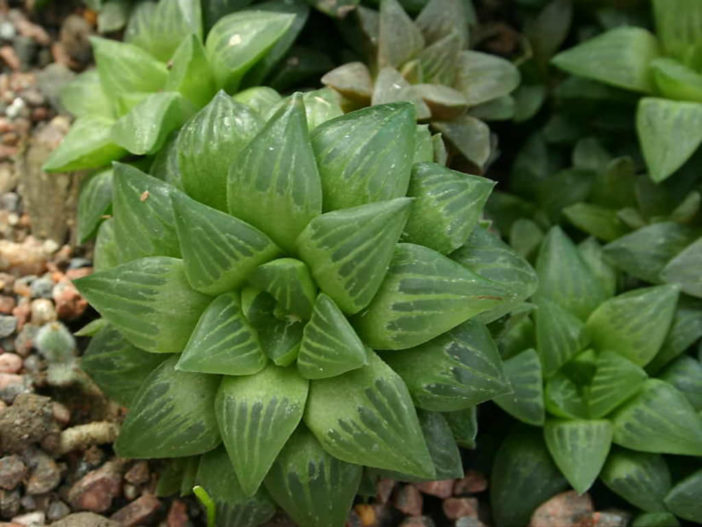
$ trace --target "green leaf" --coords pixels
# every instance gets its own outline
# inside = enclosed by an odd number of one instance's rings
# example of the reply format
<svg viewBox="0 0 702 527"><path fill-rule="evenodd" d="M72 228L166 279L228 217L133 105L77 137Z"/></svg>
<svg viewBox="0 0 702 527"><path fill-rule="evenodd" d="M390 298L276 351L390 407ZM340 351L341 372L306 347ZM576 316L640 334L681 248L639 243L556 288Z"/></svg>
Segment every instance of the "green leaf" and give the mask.
<svg viewBox="0 0 702 527"><path fill-rule="evenodd" d="M441 39L437 40L423 49L418 55L422 70L424 81L431 84L443 85L450 86L454 83L456 75L456 67L462 48L462 36L454 31L446 34ZM451 3L458 4L458 2L452 2Z"/></svg>
<svg viewBox="0 0 702 527"><path fill-rule="evenodd" d="M251 0L204 0L202 4L205 21L205 29L208 30L221 18L230 13L246 8L251 2Z"/></svg>
<svg viewBox="0 0 702 527"><path fill-rule="evenodd" d="M612 437L612 427L608 420L568 420L548 419L544 426L544 438L550 453L556 464L572 486L580 494L586 492L593 484L604 464L610 449Z"/></svg>
<svg viewBox="0 0 702 527"><path fill-rule="evenodd" d="M417 406L425 409L444 412L466 409L510 391L498 351L486 327L481 323L471 320L418 347L399 351L385 353L383 357L393 370L397 372L405 382Z"/></svg>
<svg viewBox="0 0 702 527"><path fill-rule="evenodd" d="M397 0L380 0L380 10L377 61L380 68L387 66L399 67L409 60L415 57L424 47L424 39L421 32Z"/></svg>
<svg viewBox="0 0 702 527"><path fill-rule="evenodd" d="M601 418L605 416L637 392L647 378L645 371L635 364L617 353L604 351L598 355L596 363L596 370L587 392L587 399L590 417Z"/></svg>
<svg viewBox="0 0 702 527"><path fill-rule="evenodd" d="M570 32L573 15L573 4L568 0L555 0L546 3L537 15L527 21L524 31L532 50L535 61L542 72L547 72L548 61L559 49Z"/></svg>
<svg viewBox="0 0 702 527"><path fill-rule="evenodd" d="M90 38L93 49L102 87L108 97L113 97L123 94L130 94L142 92L156 92L164 87L168 74L166 66L144 50L132 44L96 37Z"/></svg>
<svg viewBox="0 0 702 527"><path fill-rule="evenodd" d="M432 126L447 140L457 149L459 153L476 166L478 171L481 171L489 159L491 152L490 131L487 125L478 119L469 115L464 115L450 121L438 121L432 122Z"/></svg>
<svg viewBox="0 0 702 527"><path fill-rule="evenodd" d="M586 323L586 332L596 349L616 351L638 365L643 366L650 362L658 352L672 323L678 298L678 290L676 286L665 285L633 290L605 301L591 314Z"/></svg>
<svg viewBox="0 0 702 527"><path fill-rule="evenodd" d="M310 393L304 418L305 422L328 453L346 462L397 471L421 478L430 478L434 476L433 463L421 432L419 422L407 388L399 376L373 353L369 353L369 365L330 379L315 380L311 384Z"/></svg>
<svg viewBox="0 0 702 527"><path fill-rule="evenodd" d="M515 103L515 98L510 95L505 95L482 104L472 107L469 111L470 115L484 121L504 121L513 119L516 110Z"/></svg>
<svg viewBox="0 0 702 527"><path fill-rule="evenodd" d="M539 358L535 350L530 349L520 353L504 362L504 372L513 392L495 397L494 402L509 414L526 423L538 426L544 425L545 417L543 386L543 377Z"/></svg>
<svg viewBox="0 0 702 527"><path fill-rule="evenodd" d="M405 101L414 104L416 115L417 120L425 120L431 118L431 111L425 102L421 99L414 86L409 83L399 71L389 66L386 66L380 70L376 77L371 102L373 106L391 103L397 103Z"/></svg>
<svg viewBox="0 0 702 527"><path fill-rule="evenodd" d="M111 140L110 130L115 121L102 117L83 117L76 120L68 133L59 145L51 154L42 168L45 172L54 173L76 171L103 167L125 155L126 151Z"/></svg>
<svg viewBox="0 0 702 527"><path fill-rule="evenodd" d="M218 20L207 36L206 45L206 50L218 87L232 93L236 91L243 76L248 71L270 51L279 39L283 37L295 20L295 16L291 14L270 12L255 10L246 10L232 13Z"/></svg>
<svg viewBox="0 0 702 527"><path fill-rule="evenodd" d="M465 97L470 107L507 95L517 88L520 82L520 74L518 69L510 62L498 56L475 51L462 51L458 58L458 63L454 66L456 70L456 80L454 85Z"/></svg>
<svg viewBox="0 0 702 527"><path fill-rule="evenodd" d="M230 213L259 228L286 250L292 251L297 237L310 220L322 212L322 188L314 156L308 135L304 106L301 94L296 94L292 99L277 111L260 132L238 156L228 175L227 198Z"/></svg>
<svg viewBox="0 0 702 527"><path fill-rule="evenodd" d="M194 113L194 108L190 102L177 92L163 92L149 95L129 112L116 121L110 132L111 139L117 144L133 154L140 155L153 154L162 148L171 132L178 128Z"/></svg>
<svg viewBox="0 0 702 527"><path fill-rule="evenodd" d="M219 377L215 376L175 371L175 365L178 359L174 356L165 361L146 378L134 399L132 405L115 444L115 449L120 457L135 458L163 458L189 456L209 451L216 447L221 441L214 410L215 395L219 384Z"/></svg>
<svg viewBox="0 0 702 527"><path fill-rule="evenodd" d="M541 247L537 260L536 269L539 281L539 288L537 292L537 299L545 298L554 302L581 319L587 318L590 313L605 300L607 296L597 278L581 257L575 245L559 227L553 227L548 233Z"/></svg>
<svg viewBox="0 0 702 527"><path fill-rule="evenodd" d="M562 211L565 217L575 226L589 234L607 242L615 240L626 234L629 230L619 218L616 210L588 203L581 202L565 207Z"/></svg>
<svg viewBox="0 0 702 527"><path fill-rule="evenodd" d="M271 519L276 512L275 504L263 488L253 496L246 496L242 489L224 448L220 447L205 454L201 458L195 481L204 488L216 503L216 516L218 524L242 527L258 527Z"/></svg>
<svg viewBox="0 0 702 527"><path fill-rule="evenodd" d="M656 183L665 180L683 165L698 148L702 141L702 104L693 102L683 102L647 97L640 100L636 118L636 126L639 139L650 177Z"/></svg>
<svg viewBox="0 0 702 527"><path fill-rule="evenodd" d="M174 258L161 257L139 259L74 281L77 288L96 310L135 346L153 353L179 353L184 347L201 313L209 302L209 298L191 289L187 282L182 261Z"/></svg>
<svg viewBox="0 0 702 527"><path fill-rule="evenodd" d="M473 450L476 446L476 439L478 431L477 412L477 406L468 409L451 412L446 412L442 414L446 420L453 434L456 443L461 447Z"/></svg>
<svg viewBox="0 0 702 527"><path fill-rule="evenodd" d="M185 347L176 368L180 371L239 376L255 374L265 367L267 360L256 333L242 314L240 302L235 293L225 293L215 298L202 314Z"/></svg>
<svg viewBox="0 0 702 527"><path fill-rule="evenodd" d="M652 77L649 67L652 60L658 58L660 52L657 40L649 31L638 27L620 27L608 31L560 53L551 62L566 72L598 81L617 87L640 92L649 93L653 91Z"/></svg>
<svg viewBox="0 0 702 527"><path fill-rule="evenodd" d="M699 499L702 486L702 468L675 485L666 496L664 500L665 504L669 510L678 516L686 520L693 522L699 522L702 517L702 505Z"/></svg>
<svg viewBox="0 0 702 527"><path fill-rule="evenodd" d="M702 456L702 418L698 415L682 393L666 382L650 378L644 385L639 394L628 402L613 415L614 435L613 442L627 448L647 452L697 456Z"/></svg>
<svg viewBox="0 0 702 527"><path fill-rule="evenodd" d="M373 80L369 68L362 62L352 62L342 65L328 72L320 79L321 83L332 88L339 93L345 98L358 103L365 105L369 104L373 93Z"/></svg>
<svg viewBox="0 0 702 527"><path fill-rule="evenodd" d="M660 58L653 61L651 64L653 75L657 88L664 97L670 99L691 101L696 102L702 102L702 76L692 69L673 59L667 58Z"/></svg>
<svg viewBox="0 0 702 527"><path fill-rule="evenodd" d="M664 512L666 508L663 502L665 496L671 488L671 478L668 467L662 456L616 448L611 453L601 473L601 479L608 488L638 508L648 512Z"/></svg>
<svg viewBox="0 0 702 527"><path fill-rule="evenodd" d="M164 360L164 356L145 352L131 345L116 329L108 325L92 337L84 354L81 359L81 367L96 383L108 397L125 406L129 407L147 376Z"/></svg>
<svg viewBox="0 0 702 527"><path fill-rule="evenodd" d="M182 178L184 190L198 201L223 211L227 211L227 179L231 165L239 154L261 129L262 123L259 116L243 104L235 102L231 97L220 91L215 96L210 103L192 118L179 133L177 143L177 162Z"/></svg>
<svg viewBox="0 0 702 527"><path fill-rule="evenodd" d="M393 255L395 244L399 239L409 216L411 201L405 197L379 202L326 213L314 218L300 235L296 242L298 253L307 263L315 280L324 292L331 297L342 310L348 314L356 313L368 305L380 287Z"/></svg>
<svg viewBox="0 0 702 527"><path fill-rule="evenodd" d="M547 411L556 416L571 419L585 419L589 417L587 403L585 396L583 387L577 384L567 375L561 371L550 378L547 382L545 388L545 403Z"/></svg>
<svg viewBox="0 0 702 527"><path fill-rule="evenodd" d="M359 486L362 474L362 466L345 463L327 453L311 433L301 426L288 441L273 465L265 480L265 486L276 501L297 524L312 527L343 527Z"/></svg>
<svg viewBox="0 0 702 527"><path fill-rule="evenodd" d="M191 285L194 289L207 294L214 295L237 289L258 266L280 255L280 249L264 234L255 228L238 219L191 199L180 193L173 193L172 197L174 209L176 229L185 265L186 274Z"/></svg>
<svg viewBox="0 0 702 527"><path fill-rule="evenodd" d="M689 54L699 50L699 40L702 35L700 29L702 14L699 3L694 0L654 0L652 2L657 32L666 54L671 55L679 60L684 61L690 58Z"/></svg>
<svg viewBox="0 0 702 527"><path fill-rule="evenodd" d="M145 174L132 166L121 164L114 164L113 187L114 230L115 237L122 262L149 256L165 256L180 257L180 250L175 225L175 219L171 203L171 195L173 188L161 181Z"/></svg>
<svg viewBox="0 0 702 527"><path fill-rule="evenodd" d="M131 10L129 19L124 34L124 41L137 46L148 51L151 41L151 24L154 17L154 13L158 3L154 1L142 1L135 4Z"/></svg>
<svg viewBox="0 0 702 527"><path fill-rule="evenodd" d="M409 185L413 158L416 125L413 107L408 103L394 103L367 108L330 120L317 127L311 134L311 140L319 168L323 190L325 211L352 207L405 196Z"/></svg>
<svg viewBox="0 0 702 527"><path fill-rule="evenodd" d="M679 300L675 315L670 329L659 352L646 368L650 374L655 374L664 366L684 352L702 336L702 301L682 295Z"/></svg>
<svg viewBox="0 0 702 527"><path fill-rule="evenodd" d="M120 0L106 1L98 13L97 24L99 33L108 33L120 30L126 25L129 15L129 4Z"/></svg>
<svg viewBox="0 0 702 527"><path fill-rule="evenodd" d="M215 403L217 419L225 447L244 493L249 496L256 492L286 442L301 421L308 393L308 381L302 378L292 369L285 369L270 365L259 373L243 377L225 377L220 386Z"/></svg>
<svg viewBox="0 0 702 527"><path fill-rule="evenodd" d="M471 7L461 0L428 0L414 22L421 30L427 44L431 45L453 33L457 36L460 49L466 47L469 41L468 29Z"/></svg>
<svg viewBox="0 0 702 527"><path fill-rule="evenodd" d="M434 163L419 163L414 165L408 196L415 198L410 216L405 229L406 241L426 246L444 254L452 252L465 243L470 234L478 223L484 206L495 183L484 178L454 171Z"/></svg>
<svg viewBox="0 0 702 527"><path fill-rule="evenodd" d="M677 388L680 392L684 394L697 412L702 411L702 366L699 361L687 356L682 356L666 368L659 376L659 378L669 383Z"/></svg>
<svg viewBox="0 0 702 527"><path fill-rule="evenodd" d="M147 51L162 61L168 61L181 43L188 35L193 34L201 40L203 35L201 3L187 0L160 0L149 21L148 35L149 45Z"/></svg>
<svg viewBox="0 0 702 527"><path fill-rule="evenodd" d="M79 242L84 243L94 236L100 224L111 211L112 199L112 189L113 175L112 170L107 170L96 173L82 185L79 197L77 217L78 226L77 233Z"/></svg>
<svg viewBox="0 0 702 527"><path fill-rule="evenodd" d="M450 426L442 413L435 412L419 411L418 415L423 434L433 462L435 471L434 479L439 480L462 478L464 474L461 456Z"/></svg>
<svg viewBox="0 0 702 527"><path fill-rule="evenodd" d="M574 315L564 309L554 302L544 298L539 301L535 317L537 350L542 364L544 376L548 377L554 374L561 366L567 362L583 349L584 343L582 336L583 322Z"/></svg>
<svg viewBox="0 0 702 527"><path fill-rule="evenodd" d="M363 344L342 312L336 305L333 300L321 292L316 299L310 321L305 326L297 362L297 369L303 377L309 379L316 379L333 377L367 364L367 354Z"/></svg>
<svg viewBox="0 0 702 527"><path fill-rule="evenodd" d="M216 91L215 79L209 65L204 46L197 35L192 34L181 41L170 62L171 65L164 88L166 91L179 92L197 108L204 107L212 98Z"/></svg>
<svg viewBox="0 0 702 527"><path fill-rule="evenodd" d="M410 244L398 244L386 276L378 292L369 306L355 317L355 325L364 341L375 349L406 349L428 341L474 316L500 305L506 298L506 291L500 284L486 280L437 252L422 246Z"/></svg>
<svg viewBox="0 0 702 527"><path fill-rule="evenodd" d="M653 513L642 513L637 516L632 523L632 527L679 527L680 524L675 515L668 512L655 512Z"/></svg>
<svg viewBox="0 0 702 527"><path fill-rule="evenodd" d="M291 258L280 258L259 266L249 277L249 281L253 286L270 294L278 303L283 315L291 315L298 318L307 320L311 317L317 293L315 284L306 265L301 261Z"/></svg>
<svg viewBox="0 0 702 527"><path fill-rule="evenodd" d="M557 493L567 488L567 482L551 459L540 432L523 426L511 432L504 441L497 452L492 469L492 479L490 487L490 500L497 527L522 527L528 524L532 513L537 507ZM538 364L538 359L534 357Z"/></svg>
<svg viewBox="0 0 702 527"><path fill-rule="evenodd" d="M100 225L96 238L93 262L95 271L100 271L105 270L120 264L122 261L117 243L116 242L114 232L114 218L109 218Z"/></svg>
<svg viewBox="0 0 702 527"><path fill-rule="evenodd" d="M272 114L275 108L278 108L283 98L275 89L265 86L259 86L246 89L235 94L231 97L234 101L245 105L256 112L261 116L264 117Z"/></svg>
<svg viewBox="0 0 702 527"><path fill-rule="evenodd" d="M114 118L114 111L110 100L103 90L97 70L93 69L78 75L71 81L62 87L60 91L60 101L62 106L69 112L77 117L103 117L109 119Z"/></svg>
<svg viewBox="0 0 702 527"><path fill-rule="evenodd" d="M607 298L615 295L617 283L617 272L610 264L604 253L604 249L595 238L589 237L578 245L578 250L581 257L599 281L602 288L605 292Z"/></svg>
<svg viewBox="0 0 702 527"><path fill-rule="evenodd" d="M668 283L678 284L682 292L695 297L702 298L702 277L700 273L702 266L702 238L699 238L682 251L669 262L663 269L660 275L662 279Z"/></svg>

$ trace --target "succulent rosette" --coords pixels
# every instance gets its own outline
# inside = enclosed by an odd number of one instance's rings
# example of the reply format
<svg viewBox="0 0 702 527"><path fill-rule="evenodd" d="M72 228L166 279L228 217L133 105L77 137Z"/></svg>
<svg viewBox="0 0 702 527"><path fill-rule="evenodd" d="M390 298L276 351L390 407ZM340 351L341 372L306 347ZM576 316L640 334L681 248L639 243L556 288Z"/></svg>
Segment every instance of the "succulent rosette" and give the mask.
<svg viewBox="0 0 702 527"><path fill-rule="evenodd" d="M433 151L408 102L380 105L325 120L305 106L301 93L276 104L270 118L222 93L185 125L172 152L172 185L124 164L115 164L113 217L101 225L97 240L95 274L76 281L78 288L103 317L83 359L83 366L108 395L130 408L115 447L121 457L177 459L161 487L169 491L200 484L215 499L224 525L254 525L270 516L275 501L303 526L342 526L366 467L399 478L418 480L458 477L463 471L457 443L470 444L474 406L510 390L498 351L485 324L509 313L534 292L536 280L532 267L482 225L480 213L494 183L481 177L457 172L433 162Z"/></svg>

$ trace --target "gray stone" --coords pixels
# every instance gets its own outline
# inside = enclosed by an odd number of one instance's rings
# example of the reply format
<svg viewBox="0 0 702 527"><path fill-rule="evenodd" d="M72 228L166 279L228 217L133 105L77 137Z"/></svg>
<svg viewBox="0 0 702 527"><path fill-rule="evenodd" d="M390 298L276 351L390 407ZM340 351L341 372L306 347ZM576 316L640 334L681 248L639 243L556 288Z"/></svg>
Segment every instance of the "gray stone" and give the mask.
<svg viewBox="0 0 702 527"><path fill-rule="evenodd" d="M29 70L33 64L38 48L37 44L33 38L21 35L17 35L13 40L13 45L15 52L19 58L22 70Z"/></svg>
<svg viewBox="0 0 702 527"><path fill-rule="evenodd" d="M31 285L31 294L32 298L42 298L51 299L54 285L53 280L49 277L42 277L33 281Z"/></svg>
<svg viewBox="0 0 702 527"><path fill-rule="evenodd" d="M119 523L108 519L100 515L89 512L82 512L71 514L58 521L51 524L50 527L120 527Z"/></svg>
<svg viewBox="0 0 702 527"><path fill-rule="evenodd" d="M13 316L9 315L0 315L0 338L8 337L14 333L17 328L17 318Z"/></svg>
<svg viewBox="0 0 702 527"><path fill-rule="evenodd" d="M66 66L58 63L51 63L37 74L37 86L52 107L58 112L65 111L60 102L60 94L62 87L75 78L75 74Z"/></svg>
<svg viewBox="0 0 702 527"><path fill-rule="evenodd" d="M13 490L23 479L26 474L27 469L24 463L20 457L15 455L11 455L0 458L0 487L7 490Z"/></svg>
<svg viewBox="0 0 702 527"><path fill-rule="evenodd" d="M51 521L56 521L61 519L67 516L71 511L67 504L60 500L52 501L49 506L46 513L47 515L47 519Z"/></svg>
<svg viewBox="0 0 702 527"><path fill-rule="evenodd" d="M18 490L8 491L0 488L0 517L7 519L11 518L17 514L20 508L20 494Z"/></svg>
<svg viewBox="0 0 702 527"><path fill-rule="evenodd" d="M59 484L61 480L61 473L59 468L55 461L41 450L36 450L27 456L27 463L32 469L26 487L26 493L33 495L39 495L44 494L56 488Z"/></svg>

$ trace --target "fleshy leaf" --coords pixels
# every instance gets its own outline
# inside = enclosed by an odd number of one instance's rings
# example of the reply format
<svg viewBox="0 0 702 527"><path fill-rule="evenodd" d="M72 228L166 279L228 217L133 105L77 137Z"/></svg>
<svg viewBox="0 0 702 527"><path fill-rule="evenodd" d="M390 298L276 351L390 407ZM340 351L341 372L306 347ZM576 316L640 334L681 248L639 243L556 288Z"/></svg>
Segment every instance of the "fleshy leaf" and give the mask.
<svg viewBox="0 0 702 527"><path fill-rule="evenodd" d="M677 100L684 100L696 102L702 102L702 76L693 69L686 66L680 62L670 58L660 58L652 61L651 66L655 83L659 91L665 98Z"/></svg>
<svg viewBox="0 0 702 527"><path fill-rule="evenodd" d="M598 278L607 298L615 295L617 283L617 273L605 256L603 248L594 237L589 237L578 245L578 250L582 258L594 274Z"/></svg>
<svg viewBox="0 0 702 527"><path fill-rule="evenodd" d="M628 402L613 415L612 420L614 427L614 443L630 449L648 452L695 456L702 456L702 419L682 393L666 382L654 379L648 379L639 394Z"/></svg>
<svg viewBox="0 0 702 527"><path fill-rule="evenodd" d="M136 42L144 47L147 51L160 60L167 61L171 58L179 45L186 36L193 34L199 39L203 37L202 15L200 2L193 2L189 0L160 0L146 19L147 25L142 30L142 34L132 36L137 37Z"/></svg>
<svg viewBox="0 0 702 527"><path fill-rule="evenodd" d="M416 125L413 106L408 103L394 103L366 108L331 120L317 127L311 134L311 140L319 168L323 190L325 211L346 208L405 196L409 185L413 158Z"/></svg>
<svg viewBox="0 0 702 527"><path fill-rule="evenodd" d="M234 101L231 97L220 91L211 102L190 120L179 133L177 145L178 155L178 164L185 191L198 201L223 211L227 211L227 179L231 165L243 149L261 129L261 118L253 111L243 104Z"/></svg>
<svg viewBox="0 0 702 527"><path fill-rule="evenodd" d="M702 238L700 238L682 251L665 266L661 273L661 278L669 283L679 284L682 292L702 299L702 273L699 272L702 267Z"/></svg>
<svg viewBox="0 0 702 527"><path fill-rule="evenodd" d="M433 461L435 472L434 479L441 480L460 478L464 476L461 456L450 426L442 413L435 412L419 411L418 415L423 434Z"/></svg>
<svg viewBox="0 0 702 527"><path fill-rule="evenodd" d="M290 252L293 248L297 237L310 220L322 212L322 187L309 138L304 107L301 94L295 94L266 124L262 130L240 154L231 168L228 176L227 193L229 212L235 216L254 225L270 236L277 244Z"/></svg>
<svg viewBox="0 0 702 527"><path fill-rule="evenodd" d="M485 326L478 322L471 320L426 343L415 348L385 353L383 357L393 370L399 374L407 385L416 405L424 409L445 412L469 408L510 390L498 351Z"/></svg>
<svg viewBox="0 0 702 527"><path fill-rule="evenodd" d="M121 257L118 246L115 239L114 230L114 219L111 218L104 221L100 226L96 237L93 261L95 271L102 271L123 263Z"/></svg>
<svg viewBox="0 0 702 527"><path fill-rule="evenodd" d="M490 131L488 126L483 122L469 115L465 115L449 121L436 121L431 124L438 131L457 149L459 153L476 166L480 172L489 159L491 151L490 136Z"/></svg>
<svg viewBox="0 0 702 527"><path fill-rule="evenodd" d="M243 377L225 377L220 386L215 403L217 419L224 443L244 493L249 496L255 493L288 439L301 421L308 393L308 381L302 378L292 369L285 369L270 365L257 374Z"/></svg>
<svg viewBox="0 0 702 527"><path fill-rule="evenodd" d="M331 379L316 380L311 383L310 393L304 418L307 425L322 445L324 449L335 457L347 462L396 471L422 478L434 477L433 463L422 435L419 422L407 388L399 376L371 351L368 365ZM398 444L404 445L401 449L396 448Z"/></svg>
<svg viewBox="0 0 702 527"><path fill-rule="evenodd" d="M465 97L468 104L473 106L507 95L518 87L520 80L520 74L518 69L511 63L505 59L494 55L475 51L463 51L459 56L457 66L457 77L454 85Z"/></svg>
<svg viewBox="0 0 702 527"><path fill-rule="evenodd" d="M702 364L697 360L689 356L682 356L666 368L659 376L659 378L669 383L677 388L680 392L684 394L693 406L697 412L702 411Z"/></svg>
<svg viewBox="0 0 702 527"><path fill-rule="evenodd" d="M109 325L102 329L92 338L81 360L81 368L97 383L107 396L128 408L146 378L164 359L164 355L148 353L133 346L115 329Z"/></svg>
<svg viewBox="0 0 702 527"><path fill-rule="evenodd" d="M671 325L678 297L678 287L666 285L633 290L603 302L589 317L586 324L586 332L595 347L599 349L616 351L642 367L652 360L659 350Z"/></svg>
<svg viewBox="0 0 702 527"><path fill-rule="evenodd" d="M422 66L423 75L425 82L441 85L451 86L454 82L456 74L456 64L459 59L459 55L462 48L462 37L456 32L451 32L439 40L426 47L419 53L418 58Z"/></svg>
<svg viewBox="0 0 702 527"><path fill-rule="evenodd" d="M699 522L702 517L702 505L699 498L702 487L702 469L695 472L675 485L665 497L664 501L667 508L672 512L681 518L694 522Z"/></svg>
<svg viewBox="0 0 702 527"><path fill-rule="evenodd" d="M477 407L473 407L468 409L451 412L444 412L443 415L452 431L456 443L461 447L473 450L476 446L476 439L478 431L477 413Z"/></svg>
<svg viewBox="0 0 702 527"><path fill-rule="evenodd" d="M139 259L74 281L79 290L95 309L133 344L140 348L153 353L179 353L185 345L201 313L209 302L209 298L191 289L187 281L182 260L162 256Z"/></svg>
<svg viewBox="0 0 702 527"><path fill-rule="evenodd" d="M603 350L598 356L596 363L596 371L588 389L587 398L590 416L594 418L600 418L607 415L618 406L636 393L647 378L645 371L635 364L617 353Z"/></svg>
<svg viewBox="0 0 702 527"><path fill-rule="evenodd" d="M689 55L699 51L699 39L702 34L700 30L702 15L702 10L700 4L694 0L653 0L652 3L657 33L666 52L681 61L685 61L691 58Z"/></svg>
<svg viewBox="0 0 702 527"><path fill-rule="evenodd" d="M561 420L551 419L546 421L544 428L545 441L555 463L576 491L581 494L588 490L594 482L603 466L610 449L612 437L612 427L608 420Z"/></svg>
<svg viewBox="0 0 702 527"><path fill-rule="evenodd" d="M173 202L176 228L188 279L193 288L204 293L213 295L237 289L257 267L279 255L280 249L264 234L255 228L238 219L191 199L180 193L173 193Z"/></svg>
<svg viewBox="0 0 702 527"><path fill-rule="evenodd" d="M241 376L254 374L263 369L267 361L256 333L243 316L238 296L233 293L225 293L214 299L202 314L181 356L176 368L181 371L185 371L218 375L228 375Z"/></svg>
<svg viewBox="0 0 702 527"><path fill-rule="evenodd" d="M702 301L682 295L679 300L670 330L667 335L659 352L646 368L650 374L655 374L664 366L684 352L702 336Z"/></svg>
<svg viewBox="0 0 702 527"><path fill-rule="evenodd" d="M608 488L635 506L647 512L662 512L666 510L663 500L671 487L671 478L668 467L662 456L623 449L615 448L611 453L601 473L601 479Z"/></svg>
<svg viewBox="0 0 702 527"><path fill-rule="evenodd" d="M172 66L169 71L167 80L164 87L166 91L179 92L194 105L198 108L204 107L212 98L216 90L216 86L213 74L210 68L204 47L200 39L194 33L182 41L176 50L170 62Z"/></svg>
<svg viewBox="0 0 702 527"><path fill-rule="evenodd" d="M392 200L374 203L326 213L313 219L298 238L297 246L300 256L307 262L316 281L324 292L331 297L345 313L354 314L368 305L378 290L391 260L395 244L399 239L409 216L411 201L405 197Z"/></svg>
<svg viewBox="0 0 702 527"><path fill-rule="evenodd" d="M398 67L416 56L424 46L424 39L420 30L414 23L397 0L380 0L380 11L377 60L380 67L390 66Z"/></svg>
<svg viewBox="0 0 702 527"><path fill-rule="evenodd" d="M316 287L307 267L303 262L290 258L280 258L259 266L249 277L249 281L253 286L270 294L278 303L283 315L290 315L307 320L311 316L316 296Z"/></svg>
<svg viewBox="0 0 702 527"><path fill-rule="evenodd" d="M630 90L648 93L653 91L652 75L649 68L650 62L659 56L659 47L655 36L645 29L637 27L619 27L606 32L558 54L552 61L558 67L572 74L599 81L614 86Z"/></svg>
<svg viewBox="0 0 702 527"><path fill-rule="evenodd" d="M442 39L447 35L454 33L458 36L460 48L464 48L468 43L468 24L471 22L470 17L470 7L460 0L429 0L415 20L416 25L421 29L426 42L430 45Z"/></svg>
<svg viewBox="0 0 702 527"><path fill-rule="evenodd" d="M617 211L613 209L589 203L579 202L563 208L562 211L563 215L575 226L583 231L604 241L612 241L626 234L629 230L617 215Z"/></svg>
<svg viewBox="0 0 702 527"><path fill-rule="evenodd" d="M362 466L343 462L327 453L311 433L301 426L288 441L273 465L265 480L266 488L278 503L297 524L312 527L343 527L359 486L362 474Z"/></svg>
<svg viewBox="0 0 702 527"><path fill-rule="evenodd" d="M405 101L410 102L415 106L416 115L418 120L423 120L431 117L431 112L429 108L419 96L414 87L403 76L400 72L390 66L386 66L380 70L376 77L371 102L373 106L391 103L396 103Z"/></svg>
<svg viewBox="0 0 702 527"><path fill-rule="evenodd" d="M504 410L518 419L526 423L538 426L543 425L545 417L542 370L538 355L535 350L529 349L505 361L504 366L505 375L511 386L513 393L501 395L494 398L494 402Z"/></svg>
<svg viewBox="0 0 702 527"><path fill-rule="evenodd" d="M548 412L556 416L571 419L585 419L589 417L587 402L584 388L578 384L561 370L550 378L546 383L544 394L545 405Z"/></svg>
<svg viewBox="0 0 702 527"><path fill-rule="evenodd" d="M369 306L355 317L355 326L366 343L375 349L406 349L426 342L470 318L495 307L505 301L506 292L499 284L482 278L459 264L428 248L412 244L398 244L386 276L378 292Z"/></svg>
<svg viewBox="0 0 702 527"><path fill-rule="evenodd" d="M114 117L114 111L110 100L103 90L100 82L100 78L97 70L93 69L78 75L70 82L61 88L60 95L60 101L62 106L69 112L77 117L102 117L110 119Z"/></svg>
<svg viewBox="0 0 702 527"><path fill-rule="evenodd" d="M574 315L553 302L545 298L540 300L535 318L537 350L542 363L544 375L548 377L555 373L561 366L575 356L583 347L582 331L584 327L584 323Z"/></svg>
<svg viewBox="0 0 702 527"><path fill-rule="evenodd" d="M84 243L95 234L100 224L105 217L111 210L112 198L113 175L112 170L105 170L95 174L82 185L79 197L78 205L77 220L78 224L77 233L79 242Z"/></svg>
<svg viewBox="0 0 702 527"><path fill-rule="evenodd" d="M367 364L366 351L363 344L342 312L336 305L333 300L321 292L316 299L310 321L305 326L298 356L297 365L298 370L303 377L309 379L318 379L336 376Z"/></svg>
<svg viewBox="0 0 702 527"><path fill-rule="evenodd" d="M231 97L234 101L245 105L256 112L261 116L267 116L272 114L279 105L283 99L281 95L274 89L266 86L259 86L246 89L235 94Z"/></svg>
<svg viewBox="0 0 702 527"><path fill-rule="evenodd" d="M121 457L134 458L163 458L188 456L206 452L216 447L221 441L214 410L215 397L220 377L202 374L179 372L174 369L178 358L174 356L164 362L146 378L134 399L132 405L115 444L115 449Z"/></svg>
<svg viewBox="0 0 702 527"><path fill-rule="evenodd" d="M415 198L410 216L405 229L406 241L426 246L444 254L448 254L463 245L479 221L484 206L495 183L484 178L454 171L434 163L420 163L414 165L408 196Z"/></svg>

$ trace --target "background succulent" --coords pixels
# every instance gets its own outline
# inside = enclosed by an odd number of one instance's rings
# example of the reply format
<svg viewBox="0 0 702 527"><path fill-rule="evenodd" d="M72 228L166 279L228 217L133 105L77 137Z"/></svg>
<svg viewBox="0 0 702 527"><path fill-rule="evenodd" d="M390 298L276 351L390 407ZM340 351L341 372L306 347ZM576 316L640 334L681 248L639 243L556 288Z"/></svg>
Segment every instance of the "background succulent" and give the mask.
<svg viewBox="0 0 702 527"><path fill-rule="evenodd" d="M109 324L94 335L82 364L108 394L131 408L115 447L123 457L182 458L163 479L162 491L202 485L217 502L225 524L256 524L272 511L268 494L301 525L342 525L366 466L404 479L446 479L463 471L451 425L460 439L473 422L459 422L477 404L509 390L497 349L485 324L509 313L534 292L536 275L528 264L480 224L480 213L493 185L489 180L456 172L432 161L434 154L426 129L417 126L412 103L384 104L319 122L308 118L301 93L277 104L273 115L265 122L256 111L222 93L183 127L176 145L181 190L127 165L115 165L114 217L101 225L96 252L96 273L75 283Z"/></svg>

